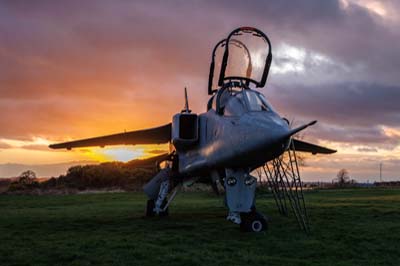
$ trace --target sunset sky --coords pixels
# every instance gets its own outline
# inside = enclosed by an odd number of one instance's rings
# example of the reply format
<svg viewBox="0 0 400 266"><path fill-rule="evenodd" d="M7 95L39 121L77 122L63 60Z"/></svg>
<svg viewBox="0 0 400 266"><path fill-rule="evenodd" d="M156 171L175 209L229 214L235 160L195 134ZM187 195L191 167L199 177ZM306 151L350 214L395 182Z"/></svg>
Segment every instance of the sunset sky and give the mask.
<svg viewBox="0 0 400 266"><path fill-rule="evenodd" d="M383 163L384 180L400 180L400 1L326 0L291 1L287 0L257 1L27 1L0 1L0 177L19 175L14 164L23 164L35 169L40 176L62 174L67 168L53 167L52 164L124 160L154 155L166 149L167 145L80 149L69 151L50 150L47 146L51 143L114 133L156 126L170 122L173 114L183 108L183 88L187 86L192 110L198 113L206 110L208 69L213 46L235 28L246 25L259 28L268 35L272 43L273 62L266 88L260 89L281 115L300 123L318 119L318 124L305 132L305 140L338 149L335 155L309 156L302 171L304 179L331 181L341 168L347 168L353 178L359 181L379 179L379 164ZM47 170L41 170L44 164Z"/></svg>

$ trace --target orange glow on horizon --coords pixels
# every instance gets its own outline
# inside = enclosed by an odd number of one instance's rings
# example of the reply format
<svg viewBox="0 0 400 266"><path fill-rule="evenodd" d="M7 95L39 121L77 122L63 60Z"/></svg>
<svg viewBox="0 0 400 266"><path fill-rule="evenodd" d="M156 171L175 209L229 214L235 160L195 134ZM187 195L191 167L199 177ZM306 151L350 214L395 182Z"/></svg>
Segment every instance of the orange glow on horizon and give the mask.
<svg viewBox="0 0 400 266"><path fill-rule="evenodd" d="M168 152L168 144L162 145L149 145L127 146L119 146L100 148L96 147L94 148L82 149L81 151L89 158L93 160L101 162L112 161L120 161L125 162L136 159L144 159L156 156L160 153L164 152Z"/></svg>

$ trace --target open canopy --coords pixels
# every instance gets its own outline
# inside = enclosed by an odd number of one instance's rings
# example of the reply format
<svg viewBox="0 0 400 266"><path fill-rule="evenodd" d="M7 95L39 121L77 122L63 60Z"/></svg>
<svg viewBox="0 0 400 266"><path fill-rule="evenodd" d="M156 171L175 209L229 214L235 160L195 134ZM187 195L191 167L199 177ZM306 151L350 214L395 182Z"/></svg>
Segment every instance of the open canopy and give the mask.
<svg viewBox="0 0 400 266"><path fill-rule="evenodd" d="M249 27L241 27L230 33L227 38L219 42L214 48L210 68L209 84L208 93L212 94L224 85L233 81L238 81L242 82L248 86L252 83L256 87L263 87L266 81L272 58L270 41L264 33L257 29Z"/></svg>

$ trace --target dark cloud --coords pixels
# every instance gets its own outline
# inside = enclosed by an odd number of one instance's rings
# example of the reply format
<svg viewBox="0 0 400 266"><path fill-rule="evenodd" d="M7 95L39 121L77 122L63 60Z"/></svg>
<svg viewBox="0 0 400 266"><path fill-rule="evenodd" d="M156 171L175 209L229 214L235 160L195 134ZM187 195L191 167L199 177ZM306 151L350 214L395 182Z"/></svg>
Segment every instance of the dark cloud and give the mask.
<svg viewBox="0 0 400 266"><path fill-rule="evenodd" d="M392 127L397 128L400 124L400 105L398 104L400 97L400 87L389 86L359 82L360 83L343 83L324 85L323 87L311 86L305 87L301 86L293 87L271 88L270 95L271 100L284 115L290 118L295 118L305 122L316 119L320 122L305 133L308 138L327 140L336 142L347 143L354 145L365 145L383 149L392 150L396 148L400 143L398 136L386 134L384 127Z"/></svg>
<svg viewBox="0 0 400 266"><path fill-rule="evenodd" d="M375 148L367 147L361 147L363 148L358 148L357 151L362 152L377 152L379 151Z"/></svg>
<svg viewBox="0 0 400 266"><path fill-rule="evenodd" d="M337 0L318 1L318 0L293 1L286 0L282 1L253 1L227 1L222 5L220 0L214 2L228 13L232 14L231 18L242 17L251 18L252 23L267 31L273 41L273 47L280 42L285 42L325 54L339 61L349 64L362 64L375 79L391 81L393 85L399 81L397 70L400 66L400 55L394 48L393 43L400 42L400 33L397 29L399 24L388 22L362 6L350 3L346 8ZM393 7L394 0L387 8L399 8L398 5Z"/></svg>
<svg viewBox="0 0 400 266"><path fill-rule="evenodd" d="M387 135L383 129L379 127L363 128L365 127L342 127L335 125L334 126L329 124L320 123L304 132L304 139L309 141L322 140L340 143L345 147L361 146L357 151L373 151L379 149L388 150L390 151L395 149L400 143L400 139L396 136Z"/></svg>
<svg viewBox="0 0 400 266"><path fill-rule="evenodd" d="M291 85L294 87L275 87L271 88L271 97L279 108L284 110L288 113L296 114L300 113L302 116L311 117L322 120L323 122L330 123L344 127L358 126L362 127L373 128L378 125L396 126L400 125L400 106L398 103L400 99L400 86L388 86L380 84L370 84L362 82L354 83L347 83L339 82L335 84L322 84L318 86L313 86Z"/></svg>

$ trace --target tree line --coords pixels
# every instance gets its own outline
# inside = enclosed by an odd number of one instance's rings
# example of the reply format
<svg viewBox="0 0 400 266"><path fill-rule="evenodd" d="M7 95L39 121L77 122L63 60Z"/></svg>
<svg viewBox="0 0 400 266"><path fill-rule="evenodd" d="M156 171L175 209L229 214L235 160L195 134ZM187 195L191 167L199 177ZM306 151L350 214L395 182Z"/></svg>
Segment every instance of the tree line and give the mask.
<svg viewBox="0 0 400 266"><path fill-rule="evenodd" d="M22 173L15 181L11 183L8 189L9 192L32 190L50 190L54 189L61 190L65 189L82 190L120 189L125 190L136 190L142 187L152 177L157 173L157 164L162 160L164 155L160 155L152 158L139 160L133 160L126 163L122 162L107 162L96 165L79 165L71 167L67 170L66 174L58 177L54 177L42 182L38 182L35 173L29 170Z"/></svg>

